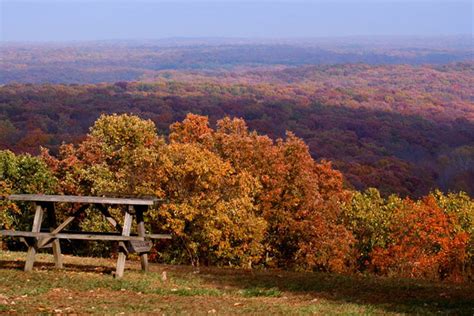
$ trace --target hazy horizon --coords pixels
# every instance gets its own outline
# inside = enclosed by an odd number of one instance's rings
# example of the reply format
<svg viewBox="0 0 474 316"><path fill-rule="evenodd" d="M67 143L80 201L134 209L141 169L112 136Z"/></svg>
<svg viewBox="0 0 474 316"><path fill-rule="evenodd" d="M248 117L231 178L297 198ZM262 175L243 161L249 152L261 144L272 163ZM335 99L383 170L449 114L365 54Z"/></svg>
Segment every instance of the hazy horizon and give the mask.
<svg viewBox="0 0 474 316"><path fill-rule="evenodd" d="M184 0L175 2L155 1L114 2L105 0L99 1L47 1L41 0L35 1L1 0L1 42L44 42L122 40L151 40L181 38L237 38L256 39L260 38L275 39L342 37L389 37L418 36L427 37L465 35L472 34L472 3L468 1L347 1L336 2L314 1L297 2L279 1L220 1L222 2Z"/></svg>

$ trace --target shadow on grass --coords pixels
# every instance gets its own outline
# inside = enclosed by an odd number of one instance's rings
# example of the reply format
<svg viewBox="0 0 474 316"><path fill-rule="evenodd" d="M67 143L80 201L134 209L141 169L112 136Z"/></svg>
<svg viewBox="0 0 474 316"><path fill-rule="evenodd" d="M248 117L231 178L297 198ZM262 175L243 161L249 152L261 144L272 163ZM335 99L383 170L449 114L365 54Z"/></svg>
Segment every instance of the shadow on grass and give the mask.
<svg viewBox="0 0 474 316"><path fill-rule="evenodd" d="M85 272L101 274L111 274L115 271L115 267L109 266L94 265L84 264L64 264L64 270L68 271L81 272ZM25 262L17 260L0 260L0 270L5 269L19 270L23 270ZM34 267L35 269L46 270L55 270L54 263L44 262L35 262Z"/></svg>
<svg viewBox="0 0 474 316"><path fill-rule="evenodd" d="M202 269L199 274L201 279L207 283L225 285L238 288L257 289L264 293L274 293L276 290L293 295L306 295L310 298L320 298L338 302L342 302L362 305L371 305L389 312L427 314L439 314L474 315L474 284L453 284L415 280L376 277L372 276L346 275L341 275L325 273L301 273L281 271L248 271L228 269L211 269Z"/></svg>
<svg viewBox="0 0 474 316"><path fill-rule="evenodd" d="M150 272L161 273L168 270L170 279L198 279L197 288L191 288L182 293L172 292L165 288L150 288L150 279L143 277L138 281L125 279L120 282L102 283L103 279L99 278L88 285L87 289L98 286L115 290L119 290L124 286L135 291L146 292L165 295L206 296L213 295L214 291L220 295L232 292L227 292L229 288L237 290L243 297L273 297L294 296L304 301L311 301L315 299L325 300L336 303L347 303L376 308L383 311L399 313L434 314L474 315L474 283L457 284L356 275L341 275L325 273L314 273L292 272L277 270L269 270L265 271L224 268L203 267L198 270L189 266L156 265L152 263ZM75 272L86 272L107 275L113 274L114 266L111 261L101 264L80 263L81 258L75 258L77 263L71 263L65 264L65 270ZM0 270L14 269L23 270L24 260L0 260ZM47 262L35 262L35 268L42 270L54 270L54 264Z"/></svg>

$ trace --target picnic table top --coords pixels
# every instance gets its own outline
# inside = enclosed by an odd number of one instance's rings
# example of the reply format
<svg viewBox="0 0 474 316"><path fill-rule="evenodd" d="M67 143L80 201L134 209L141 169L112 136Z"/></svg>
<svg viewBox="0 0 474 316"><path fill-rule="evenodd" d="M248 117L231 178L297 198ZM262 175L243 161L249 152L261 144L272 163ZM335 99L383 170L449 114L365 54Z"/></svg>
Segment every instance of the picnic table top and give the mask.
<svg viewBox="0 0 474 316"><path fill-rule="evenodd" d="M140 205L151 206L155 204L159 201L159 199L151 198L119 198L105 197L85 196L63 195L56 195L34 194L12 194L5 198L14 201L21 201L44 202L54 202L73 203L96 204L130 205Z"/></svg>

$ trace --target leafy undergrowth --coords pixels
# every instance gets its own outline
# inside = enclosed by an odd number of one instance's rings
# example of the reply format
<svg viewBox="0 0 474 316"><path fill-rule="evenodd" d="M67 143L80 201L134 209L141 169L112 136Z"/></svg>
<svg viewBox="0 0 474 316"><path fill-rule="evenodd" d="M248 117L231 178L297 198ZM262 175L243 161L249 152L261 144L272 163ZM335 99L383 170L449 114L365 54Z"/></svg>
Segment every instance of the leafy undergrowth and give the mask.
<svg viewBox="0 0 474 316"><path fill-rule="evenodd" d="M129 260L124 278L119 280L113 278L114 260L64 256L65 270L55 270L52 263L52 255L38 254L34 272L25 274L22 270L25 253L15 252L0 252L0 313L67 313L132 314L136 313L177 314L314 314L322 315L333 314L396 314L405 313L428 314L461 314L472 315L474 311L474 284L451 284L397 279L377 278L370 276L348 276L320 273L302 273L279 271L255 271L226 268L194 268L189 266L151 265L150 273L144 274L139 270L139 262Z"/></svg>

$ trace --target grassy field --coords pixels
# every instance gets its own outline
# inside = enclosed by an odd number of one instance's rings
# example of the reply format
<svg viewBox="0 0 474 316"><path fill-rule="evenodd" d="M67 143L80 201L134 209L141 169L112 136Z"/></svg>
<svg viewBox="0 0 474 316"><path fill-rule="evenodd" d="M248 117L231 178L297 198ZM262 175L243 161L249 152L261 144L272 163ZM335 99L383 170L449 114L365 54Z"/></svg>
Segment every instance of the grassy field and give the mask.
<svg viewBox="0 0 474 316"><path fill-rule="evenodd" d="M49 314L54 313L84 313L117 314L155 313L160 315L187 314L313 314L320 315L337 314L392 315L404 313L474 315L474 284L451 284L360 276L347 276L319 273L301 273L278 271L252 271L227 268L195 268L187 266L151 265L151 273L143 274L139 269L139 261L128 261L124 278L118 281L112 277L115 260L65 256L65 270L54 270L52 263L52 255L38 254L34 272L25 274L22 270L25 253L15 252L0 252L0 314L19 313Z"/></svg>

